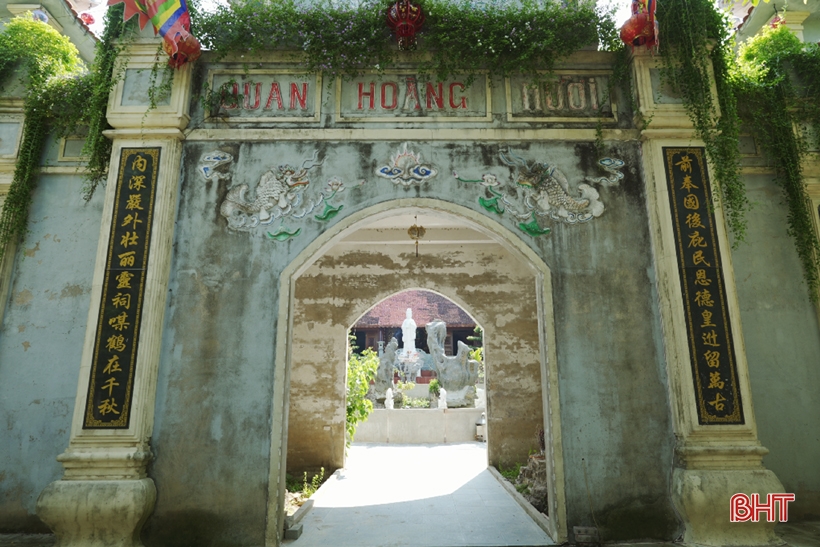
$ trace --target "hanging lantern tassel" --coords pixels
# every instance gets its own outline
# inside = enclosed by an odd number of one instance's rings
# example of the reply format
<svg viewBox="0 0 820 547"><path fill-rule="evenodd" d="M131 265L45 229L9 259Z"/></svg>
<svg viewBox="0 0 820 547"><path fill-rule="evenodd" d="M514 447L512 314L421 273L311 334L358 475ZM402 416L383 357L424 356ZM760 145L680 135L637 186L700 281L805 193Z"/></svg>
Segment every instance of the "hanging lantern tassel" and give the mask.
<svg viewBox="0 0 820 547"><path fill-rule="evenodd" d="M169 67L178 68L189 62L195 61L201 54L201 47L198 41L190 32L190 16L187 6L186 0L109 0L107 5L113 5L119 3L125 3L124 20L128 20L136 15L139 19L140 29L144 29L148 21L152 24L155 34L159 34L163 40L163 48L169 56Z"/></svg>
<svg viewBox="0 0 820 547"><path fill-rule="evenodd" d="M201 45L195 37L185 30L181 30L169 41L167 33L163 40L163 47L165 51L169 56L168 64L173 68L179 68L188 62L192 62L199 58L201 54Z"/></svg>
<svg viewBox="0 0 820 547"><path fill-rule="evenodd" d="M659 28L657 20L655 16L656 8L656 0L632 0L631 9L632 15L624 24L620 30L620 39L626 44L631 45L634 50L634 46L644 46L657 50L659 42Z"/></svg>
<svg viewBox="0 0 820 547"><path fill-rule="evenodd" d="M388 8L387 15L387 21L388 25L396 34L399 50L415 50L417 45L416 33L420 31L425 19L425 16L420 6L411 2L410 0L400 0Z"/></svg>
<svg viewBox="0 0 820 547"><path fill-rule="evenodd" d="M417 225L417 216L414 217L415 221L414 223L408 230L408 234L411 239L415 241L415 256L418 257L419 240L425 236L426 232L425 227Z"/></svg>

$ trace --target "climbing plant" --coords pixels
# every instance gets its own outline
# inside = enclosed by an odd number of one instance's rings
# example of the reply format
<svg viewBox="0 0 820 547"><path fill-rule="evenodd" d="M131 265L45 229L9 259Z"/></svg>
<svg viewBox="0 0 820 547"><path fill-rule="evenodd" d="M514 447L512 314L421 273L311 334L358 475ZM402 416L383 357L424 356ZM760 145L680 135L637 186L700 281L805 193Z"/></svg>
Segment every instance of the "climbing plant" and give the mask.
<svg viewBox="0 0 820 547"><path fill-rule="evenodd" d="M732 83L740 105L742 118L755 129L757 140L774 167L777 183L782 187L788 210L788 233L794 240L811 297L816 301L820 288L820 245L813 229L811 202L807 194L802 169L802 163L807 151L807 141L795 128L802 120L820 127L820 50L815 43L806 47L784 26L766 29L740 47Z"/></svg>
<svg viewBox="0 0 820 547"><path fill-rule="evenodd" d="M561 3L544 0L521 0L517 2L498 0L418 0L427 17L418 48L424 52L413 58L421 64L421 70L441 79L457 73L471 75L486 72L497 75L517 73L533 74L550 69L562 58L585 46L596 45L603 18L590 0L577 0ZM292 58L310 72L322 72L330 76L350 76L373 70L383 71L408 60L407 55L399 56L385 21L385 12L390 2L384 0L342 1L320 0L309 4L292 0L254 2L238 2L218 6L212 13L195 10L192 14L192 27L206 49L213 51L217 60L231 54L250 60L257 53L276 49L291 52ZM608 26L614 29L610 16Z"/></svg>
<svg viewBox="0 0 820 547"><path fill-rule="evenodd" d="M86 181L83 191L85 200L90 199L98 185L105 180L112 148L112 141L103 135L103 131L109 128L106 117L109 95L114 85L123 75L122 71L115 73L115 62L128 42L129 33L125 31L129 28L133 31L133 26L129 27L123 20L124 4L118 4L108 9L105 19L105 30L96 47L94 63L89 77L89 97L86 122L88 126L88 135L82 152L88 157Z"/></svg>
<svg viewBox="0 0 820 547"><path fill-rule="evenodd" d="M740 121L737 111L737 99L731 81L731 69L734 53L725 15L717 10L711 0L667 0L658 4L657 16L660 23L660 53L663 60L662 77L681 97L694 127L696 136L704 142L707 155L714 169L713 175L721 194L726 219L737 245L745 239L747 227L746 215L749 206L744 183L740 175L740 153L738 147ZM712 71L717 94L716 98L712 89Z"/></svg>
<svg viewBox="0 0 820 547"><path fill-rule="evenodd" d="M26 84L24 108L25 119L17 164L9 191L0 214L0 261L9 242L25 233L32 192L36 184L36 177L43 145L47 131L46 120L48 113L39 101L43 89L55 78L67 78L79 74L83 67L78 51L72 43L51 27L30 17L21 16L11 20L0 34L0 83L6 83L18 70L26 72Z"/></svg>

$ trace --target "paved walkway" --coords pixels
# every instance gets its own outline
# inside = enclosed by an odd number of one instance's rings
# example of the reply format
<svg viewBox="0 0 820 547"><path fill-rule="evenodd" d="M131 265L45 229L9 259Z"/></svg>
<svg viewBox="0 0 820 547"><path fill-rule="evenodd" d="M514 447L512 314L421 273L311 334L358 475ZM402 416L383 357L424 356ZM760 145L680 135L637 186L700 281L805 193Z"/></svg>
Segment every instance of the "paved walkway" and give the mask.
<svg viewBox="0 0 820 547"><path fill-rule="evenodd" d="M346 467L325 483L313 497L314 506L301 521L304 530L301 538L285 543L293 547L360 547L541 546L555 544L548 535L533 521L487 469L486 443L462 443L414 445L356 443L349 450Z"/></svg>

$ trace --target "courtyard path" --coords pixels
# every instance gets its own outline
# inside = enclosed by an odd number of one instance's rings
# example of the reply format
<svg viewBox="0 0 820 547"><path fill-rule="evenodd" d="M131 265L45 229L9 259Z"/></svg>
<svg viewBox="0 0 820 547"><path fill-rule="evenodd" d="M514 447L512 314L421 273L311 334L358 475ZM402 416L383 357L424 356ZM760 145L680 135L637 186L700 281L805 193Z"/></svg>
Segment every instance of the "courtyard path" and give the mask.
<svg viewBox="0 0 820 547"><path fill-rule="evenodd" d="M356 443L349 450L346 467L327 481L313 497L314 506L301 521L304 530L300 539L284 542L291 547L371 547L541 546L555 544L548 535L533 521L487 469L486 443L472 442L416 445Z"/></svg>

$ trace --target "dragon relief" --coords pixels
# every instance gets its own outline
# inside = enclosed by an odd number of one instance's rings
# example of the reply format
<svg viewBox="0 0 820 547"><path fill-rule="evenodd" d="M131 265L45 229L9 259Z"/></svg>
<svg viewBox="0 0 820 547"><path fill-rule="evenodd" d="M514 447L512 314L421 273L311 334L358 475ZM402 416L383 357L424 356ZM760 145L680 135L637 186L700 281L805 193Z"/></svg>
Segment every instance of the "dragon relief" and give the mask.
<svg viewBox="0 0 820 547"><path fill-rule="evenodd" d="M599 194L591 185L580 183L577 188L577 197L573 197L568 178L555 166L542 162L529 163L524 159L508 151L499 153L502 162L516 169L515 183L528 189L525 199L528 209L539 216L548 215L553 219L572 224L587 221L599 216L604 212L605 206L599 199ZM518 216L526 216L520 220L530 216L529 212Z"/></svg>
<svg viewBox="0 0 820 547"><path fill-rule="evenodd" d="M310 184L308 172L323 162L316 162L317 155L315 153L312 158L303 162L298 168L288 164L280 165L262 175L254 191L255 196L251 201L248 196L249 185L244 183L230 189L220 208L220 213L227 219L229 228L235 230L248 231L260 225L270 224L273 220L290 215L302 217L322 202L321 196L317 203L305 199L305 190ZM306 205L306 210L301 212L302 205Z"/></svg>
<svg viewBox="0 0 820 547"><path fill-rule="evenodd" d="M471 180L459 177L458 173L452 173L460 182L479 183L485 188L485 195L479 197L478 202L485 210L502 215L508 211L519 221L519 229L532 236L548 234L550 229L541 227L537 218L545 216L557 221L568 224L587 222L602 215L605 209L599 193L591 184L580 183L573 189L568 179L556 166L543 162L530 162L508 150L498 153L503 164L514 168L513 183L502 190L503 185L495 174L485 173L481 179ZM616 186L624 176L617 170L624 166L623 160L604 158L597 164L613 175L609 178L599 178L585 177L585 181L603 186Z"/></svg>

